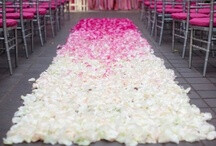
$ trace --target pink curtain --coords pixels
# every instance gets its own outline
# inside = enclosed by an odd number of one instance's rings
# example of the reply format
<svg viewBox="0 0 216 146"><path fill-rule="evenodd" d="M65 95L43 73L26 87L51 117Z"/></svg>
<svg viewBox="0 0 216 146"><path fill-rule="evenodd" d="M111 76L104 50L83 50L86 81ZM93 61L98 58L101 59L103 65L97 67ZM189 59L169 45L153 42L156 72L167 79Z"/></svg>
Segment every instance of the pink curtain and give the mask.
<svg viewBox="0 0 216 146"><path fill-rule="evenodd" d="M93 9L97 6L95 6L96 4L96 0L88 0L88 3L89 9Z"/></svg>
<svg viewBox="0 0 216 146"><path fill-rule="evenodd" d="M96 8L100 10L104 10L105 8L104 4L104 0L96 0Z"/></svg>
<svg viewBox="0 0 216 146"><path fill-rule="evenodd" d="M139 3L142 1L138 0L131 0L131 4L133 8L134 9L138 9L139 7Z"/></svg>
<svg viewBox="0 0 216 146"><path fill-rule="evenodd" d="M107 0L107 5L108 10L112 10L114 7L114 0ZM106 1L106 0L105 0L105 1Z"/></svg>
<svg viewBox="0 0 216 146"><path fill-rule="evenodd" d="M141 0L88 0L89 9L92 10L125 10L138 9L139 7L139 1Z"/></svg>

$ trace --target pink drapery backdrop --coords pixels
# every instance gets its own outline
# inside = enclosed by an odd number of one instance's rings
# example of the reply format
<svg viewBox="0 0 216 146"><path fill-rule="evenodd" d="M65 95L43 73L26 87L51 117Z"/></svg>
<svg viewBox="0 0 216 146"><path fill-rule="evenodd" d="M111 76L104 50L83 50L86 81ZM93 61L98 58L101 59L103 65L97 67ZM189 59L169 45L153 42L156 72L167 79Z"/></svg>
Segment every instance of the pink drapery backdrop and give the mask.
<svg viewBox="0 0 216 146"><path fill-rule="evenodd" d="M141 0L88 0L89 9L92 10L125 10L138 9L139 7L139 1Z"/></svg>
<svg viewBox="0 0 216 146"><path fill-rule="evenodd" d="M142 0L88 0L88 4L89 10L125 10L138 9L140 6L140 2L141 4ZM71 0L72 4L74 1L75 0Z"/></svg>

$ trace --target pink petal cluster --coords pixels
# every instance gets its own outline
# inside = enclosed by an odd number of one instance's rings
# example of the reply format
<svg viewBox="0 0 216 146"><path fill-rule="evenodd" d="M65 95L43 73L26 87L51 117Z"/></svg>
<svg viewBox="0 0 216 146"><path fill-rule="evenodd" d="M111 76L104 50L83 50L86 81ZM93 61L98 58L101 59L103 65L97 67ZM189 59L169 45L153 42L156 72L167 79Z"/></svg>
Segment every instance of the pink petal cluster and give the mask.
<svg viewBox="0 0 216 146"><path fill-rule="evenodd" d="M73 61L78 61L85 60L84 58L94 59L99 60L102 64L103 62L109 71L112 64L120 60L129 60L135 57L142 57L151 52L150 47L147 41L141 37L141 35L137 28L130 19L114 18L115 19L108 18L104 18L100 19L96 18L91 18L89 19L82 19L71 31L73 32L69 36L65 45L58 51L58 55L63 55L68 54L75 57ZM86 66L90 66L88 62L84 62Z"/></svg>

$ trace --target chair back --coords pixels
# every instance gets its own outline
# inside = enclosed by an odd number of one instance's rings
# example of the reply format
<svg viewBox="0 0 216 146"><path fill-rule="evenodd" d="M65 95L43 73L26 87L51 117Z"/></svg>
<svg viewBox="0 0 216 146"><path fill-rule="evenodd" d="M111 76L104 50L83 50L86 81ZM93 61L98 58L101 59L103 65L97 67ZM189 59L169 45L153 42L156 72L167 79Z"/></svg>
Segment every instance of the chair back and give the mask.
<svg viewBox="0 0 216 146"><path fill-rule="evenodd" d="M215 16L214 12L215 14L214 8L215 10L215 4L216 2L213 0L211 0L210 3L210 19L209 30L211 34L211 36L208 37L212 37L212 30L213 32L214 22L214 17L215 19L214 15Z"/></svg>
<svg viewBox="0 0 216 146"><path fill-rule="evenodd" d="M2 23L2 26L0 26L2 28L4 29L2 30L6 30L7 29L6 20L6 0L1 0L0 3L0 13L2 16L2 21L1 19Z"/></svg>
<svg viewBox="0 0 216 146"><path fill-rule="evenodd" d="M1 0L0 3L0 9L1 7L0 12L2 15L2 21L1 19L2 23L2 26L0 26L0 31L3 27L3 38L5 43L4 43L6 48L9 48L9 46L7 42L8 42L7 33L8 35L7 30L7 22L6 18L7 20L6 15L6 0Z"/></svg>
<svg viewBox="0 0 216 146"><path fill-rule="evenodd" d="M213 22L214 16L214 9L216 9L214 0L210 0L210 3L205 3L205 1L203 0L188 0L187 3L186 9L187 13L187 20L188 22L191 18L191 13L206 14L207 16L207 13L211 21L212 20ZM212 13L212 17L211 19L211 15Z"/></svg>

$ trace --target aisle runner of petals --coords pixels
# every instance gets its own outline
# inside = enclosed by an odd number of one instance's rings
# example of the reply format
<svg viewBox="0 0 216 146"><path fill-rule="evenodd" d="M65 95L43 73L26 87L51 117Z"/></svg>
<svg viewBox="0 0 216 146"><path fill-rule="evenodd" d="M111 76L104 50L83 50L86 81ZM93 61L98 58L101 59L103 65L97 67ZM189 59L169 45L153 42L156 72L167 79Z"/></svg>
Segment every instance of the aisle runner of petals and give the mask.
<svg viewBox="0 0 216 146"><path fill-rule="evenodd" d="M190 105L188 95L189 89L185 90L174 81L175 77L173 70L165 68L163 60L154 55L147 41L142 38L135 25L129 19L82 19L74 28L69 36L67 42L58 52L49 68L44 72L40 76L33 85L33 93L20 97L24 100L23 104L15 114L12 120L14 124L9 131L4 141L5 144L28 142L35 142L40 140L46 143L56 144L57 143L68 145L75 143L82 145L86 145L104 139L110 141L117 141L131 146L140 143L154 143L173 142L177 143L183 140L191 142L206 139L213 140L216 136L215 127L205 122L213 117L208 113L201 113L199 109L194 105Z"/></svg>

